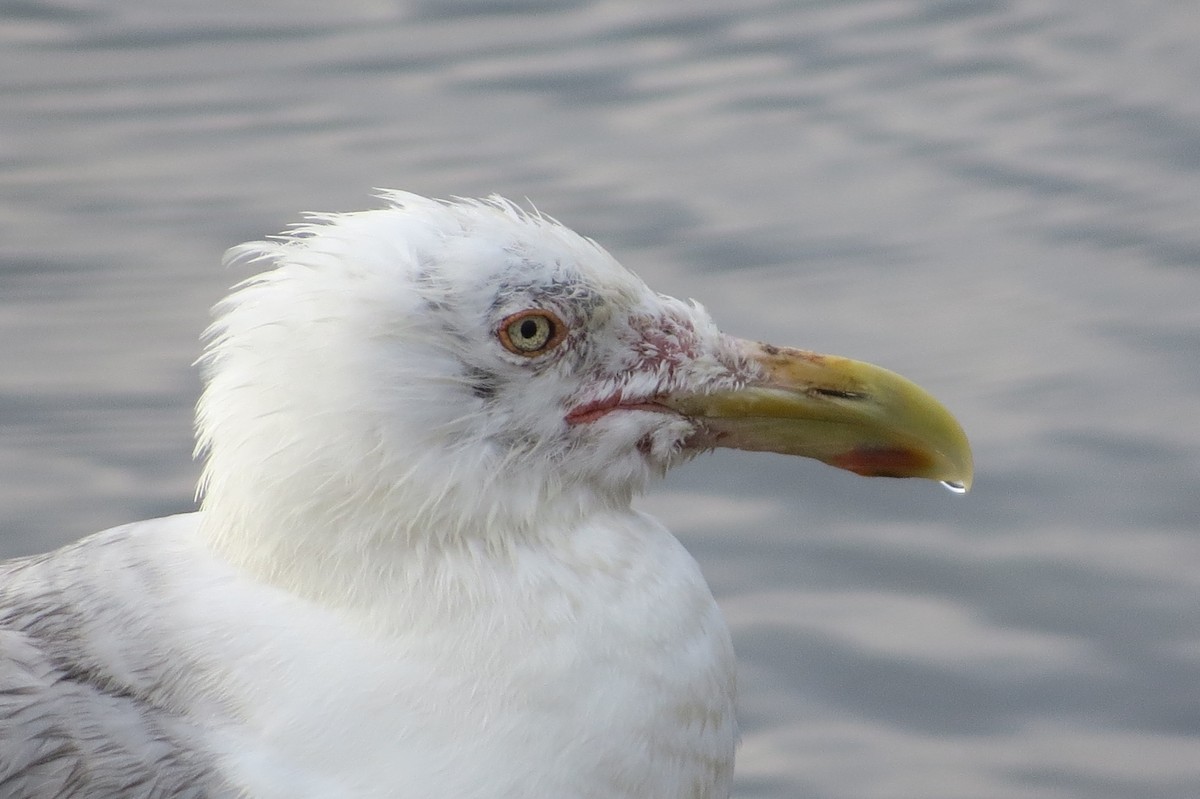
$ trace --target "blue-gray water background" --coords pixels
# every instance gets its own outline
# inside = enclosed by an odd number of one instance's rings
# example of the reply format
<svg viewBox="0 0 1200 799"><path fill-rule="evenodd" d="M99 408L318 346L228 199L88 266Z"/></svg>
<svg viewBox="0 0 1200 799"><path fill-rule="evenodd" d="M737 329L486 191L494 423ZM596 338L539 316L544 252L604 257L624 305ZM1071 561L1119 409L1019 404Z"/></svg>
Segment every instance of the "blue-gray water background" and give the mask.
<svg viewBox="0 0 1200 799"><path fill-rule="evenodd" d="M676 530L701 562L734 628L741 664L743 738L737 797L1120 799L1200 796L1200 21L1194 2L1081 2L1068 0L624 3L499 0L305 2L13 0L0 4L0 555L37 552L120 522L189 509L197 468L190 458L197 341L210 305L239 277L218 266L225 247L278 231L304 211L370 208L376 185L434 194L522 197L604 244L660 291L702 300L728 332L873 360L917 379L957 412L976 446L977 488L965 498L915 481L866 481L805 460L722 452L681 468L642 503Z"/></svg>

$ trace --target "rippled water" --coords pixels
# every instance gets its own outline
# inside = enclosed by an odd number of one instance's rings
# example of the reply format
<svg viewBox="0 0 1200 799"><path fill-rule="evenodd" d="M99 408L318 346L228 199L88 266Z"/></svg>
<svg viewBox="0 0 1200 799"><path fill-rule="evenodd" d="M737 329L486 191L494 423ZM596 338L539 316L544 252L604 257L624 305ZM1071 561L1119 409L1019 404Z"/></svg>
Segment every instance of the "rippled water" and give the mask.
<svg viewBox="0 0 1200 799"><path fill-rule="evenodd" d="M0 5L0 554L37 552L114 523L191 508L190 409L199 385L190 364L210 306L237 277L217 265L225 247L281 229L302 211L365 208L374 185L438 195L499 193L523 198L599 240L661 291L701 299L729 332L882 362L920 381L958 412L976 447L977 487L959 498L932 484L861 480L805 461L723 452L681 469L643 504L669 522L699 558L734 627L743 671L738 797L1087 797L1200 797L1200 50L1200 16L1185 2L565 2L542 0L304 3L23 1Z"/></svg>

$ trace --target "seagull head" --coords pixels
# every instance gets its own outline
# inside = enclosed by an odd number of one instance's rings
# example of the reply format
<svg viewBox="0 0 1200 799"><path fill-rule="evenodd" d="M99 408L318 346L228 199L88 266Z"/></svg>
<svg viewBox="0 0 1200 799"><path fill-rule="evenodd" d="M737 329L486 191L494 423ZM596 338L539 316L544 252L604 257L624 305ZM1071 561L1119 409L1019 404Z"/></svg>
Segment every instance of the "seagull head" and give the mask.
<svg viewBox="0 0 1200 799"><path fill-rule="evenodd" d="M198 410L198 447L205 457L204 510L219 530L274 526L301 541L306 529L336 529L357 547L365 540L504 542L547 533L590 513L626 506L648 479L699 452L720 446L809 456L864 475L917 476L965 485L971 480L971 454L959 424L931 396L902 377L865 363L738 339L720 332L702 306L656 293L596 243L535 212L527 212L502 199L438 201L403 193L387 193L387 208L356 213L316 216L275 241L251 243L232 250L228 260L264 267L217 306L202 361L205 389Z"/></svg>

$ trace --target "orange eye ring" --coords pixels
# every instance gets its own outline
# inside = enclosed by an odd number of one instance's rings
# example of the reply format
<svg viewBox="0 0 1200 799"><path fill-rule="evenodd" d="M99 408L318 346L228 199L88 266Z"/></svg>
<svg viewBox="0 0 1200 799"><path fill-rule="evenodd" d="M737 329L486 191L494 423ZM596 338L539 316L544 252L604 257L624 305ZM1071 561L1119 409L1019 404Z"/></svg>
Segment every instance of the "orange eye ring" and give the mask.
<svg viewBox="0 0 1200 799"><path fill-rule="evenodd" d="M525 357L535 357L543 354L558 346L566 337L567 327L554 313L540 309L531 309L508 315L499 325L497 335L502 345L510 352Z"/></svg>

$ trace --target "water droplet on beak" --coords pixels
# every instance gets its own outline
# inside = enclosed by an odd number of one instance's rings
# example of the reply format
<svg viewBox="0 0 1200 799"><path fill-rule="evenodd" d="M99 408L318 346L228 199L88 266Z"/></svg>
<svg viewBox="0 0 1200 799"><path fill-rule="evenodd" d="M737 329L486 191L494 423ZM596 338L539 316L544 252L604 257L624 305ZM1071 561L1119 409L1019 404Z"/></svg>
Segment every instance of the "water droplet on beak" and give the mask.
<svg viewBox="0 0 1200 799"><path fill-rule="evenodd" d="M964 484L957 482L945 481L941 481L941 485L953 493L958 494L965 494L967 490Z"/></svg>

